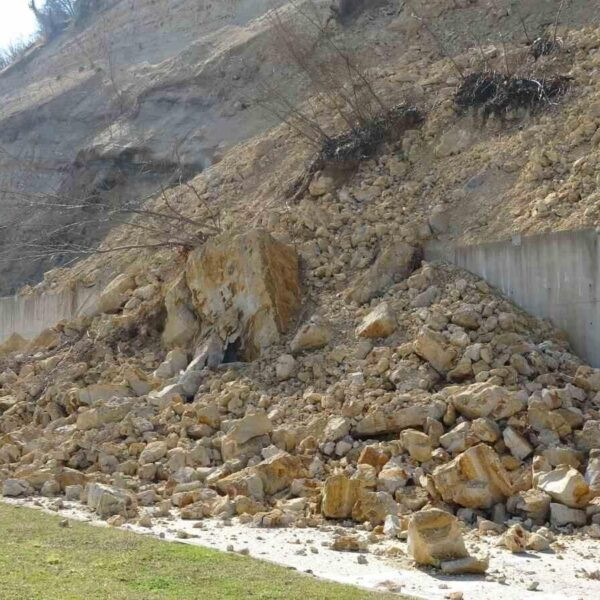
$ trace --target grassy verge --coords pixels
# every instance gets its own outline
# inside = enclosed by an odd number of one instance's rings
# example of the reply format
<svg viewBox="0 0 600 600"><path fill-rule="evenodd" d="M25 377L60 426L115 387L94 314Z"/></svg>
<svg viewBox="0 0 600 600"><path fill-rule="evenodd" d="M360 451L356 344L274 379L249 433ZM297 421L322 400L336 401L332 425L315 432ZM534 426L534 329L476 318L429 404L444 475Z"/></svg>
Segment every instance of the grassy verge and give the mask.
<svg viewBox="0 0 600 600"><path fill-rule="evenodd" d="M317 600L399 600L395 595L371 593L359 589L323 582L281 567L244 557L181 544L168 543L144 536L77 523L67 528L59 527L59 518L31 509L0 505L0 600L7 600L212 600Z"/></svg>

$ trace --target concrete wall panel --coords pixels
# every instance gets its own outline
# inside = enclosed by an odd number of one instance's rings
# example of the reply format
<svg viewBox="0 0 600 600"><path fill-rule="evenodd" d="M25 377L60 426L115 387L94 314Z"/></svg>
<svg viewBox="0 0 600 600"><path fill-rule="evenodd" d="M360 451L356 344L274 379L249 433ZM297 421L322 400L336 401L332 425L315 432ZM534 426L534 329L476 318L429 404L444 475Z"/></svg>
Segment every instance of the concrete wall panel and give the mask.
<svg viewBox="0 0 600 600"><path fill-rule="evenodd" d="M568 334L571 345L578 354L594 366L600 367L600 253L599 236L595 229L557 232L526 237L516 236L511 240L478 245L448 248L433 242L425 249L426 260L445 260L478 275L528 312L536 316L549 319Z"/></svg>
<svg viewBox="0 0 600 600"><path fill-rule="evenodd" d="M0 344L14 333L18 333L27 339L33 339L46 328L56 325L59 321L72 319L81 315L90 315L96 312L96 305L99 295L98 287L85 287L81 286L73 289L65 289L55 293L33 294L26 296L16 296L0 298Z"/></svg>

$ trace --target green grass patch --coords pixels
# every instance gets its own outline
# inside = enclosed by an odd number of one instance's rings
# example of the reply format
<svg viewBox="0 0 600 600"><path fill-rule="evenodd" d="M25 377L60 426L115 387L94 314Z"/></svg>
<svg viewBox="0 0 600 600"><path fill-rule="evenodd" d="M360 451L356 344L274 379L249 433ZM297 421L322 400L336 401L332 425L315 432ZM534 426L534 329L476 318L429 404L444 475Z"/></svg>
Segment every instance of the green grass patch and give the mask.
<svg viewBox="0 0 600 600"><path fill-rule="evenodd" d="M164 542L145 536L73 522L70 528L59 527L59 518L33 509L19 508L0 504L0 600L291 600L399 600L397 595L372 593L355 588L324 582L275 565L233 554L227 554L182 544Z"/></svg>

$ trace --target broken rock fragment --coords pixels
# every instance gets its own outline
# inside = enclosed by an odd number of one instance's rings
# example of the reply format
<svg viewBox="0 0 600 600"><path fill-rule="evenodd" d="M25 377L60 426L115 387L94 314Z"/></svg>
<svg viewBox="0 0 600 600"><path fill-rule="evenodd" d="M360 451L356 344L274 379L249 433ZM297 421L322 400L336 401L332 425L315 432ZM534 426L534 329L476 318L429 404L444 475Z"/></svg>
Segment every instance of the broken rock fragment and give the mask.
<svg viewBox="0 0 600 600"><path fill-rule="evenodd" d="M484 443L470 448L448 463L438 466L433 473L433 480L437 490L446 502L453 502L467 508L490 508L498 502L502 502L512 494L513 489L511 481L507 472L495 451Z"/></svg>
<svg viewBox="0 0 600 600"><path fill-rule="evenodd" d="M419 260L420 250L404 242L396 242L383 250L368 270L356 278L346 293L346 301L362 304L382 294L392 285L403 280L411 274Z"/></svg>
<svg viewBox="0 0 600 600"><path fill-rule="evenodd" d="M435 331L427 327L423 327L419 333L414 345L415 352L429 363L437 371L443 374L448 372L452 367L457 357L457 352L456 348L450 345L441 333Z"/></svg>
<svg viewBox="0 0 600 600"><path fill-rule="evenodd" d="M84 497L87 505L99 515L103 519L116 515L120 515L126 518L134 517L137 513L137 503L135 497L127 491L115 487L97 483L89 483L84 490Z"/></svg>
<svg viewBox="0 0 600 600"><path fill-rule="evenodd" d="M582 474L577 470L565 465L557 468L549 472L541 474L538 479L537 487L551 496L555 502L574 508L580 508L585 507L591 498L589 487Z"/></svg>
<svg viewBox="0 0 600 600"><path fill-rule="evenodd" d="M383 410L379 409L374 412L367 415L357 424L355 432L358 437L363 437L388 433L398 433L410 427L422 427L425 423L429 414L429 409L425 406L415 405L388 413Z"/></svg>
<svg viewBox="0 0 600 600"><path fill-rule="evenodd" d="M384 302L382 303L366 316L356 330L356 336L366 338L383 338L387 337L393 333L397 326L396 318L389 304Z"/></svg>
<svg viewBox="0 0 600 600"><path fill-rule="evenodd" d="M290 348L293 354L297 354L304 351L315 350L327 346L331 339L332 335L330 330L327 325L317 320L304 324L297 332L290 344Z"/></svg>
<svg viewBox="0 0 600 600"><path fill-rule="evenodd" d="M439 509L420 510L411 517L408 528L408 551L417 564L439 566L444 561L467 558L469 557L456 517L449 513Z"/></svg>
<svg viewBox="0 0 600 600"><path fill-rule="evenodd" d="M221 452L224 459L227 460L237 457L241 452L244 444L257 437L271 433L273 429L272 423L265 413L257 413L256 414L248 415L241 419L234 422L231 428L223 438L221 444Z"/></svg>
<svg viewBox="0 0 600 600"><path fill-rule="evenodd" d="M352 510L357 500L363 483L357 479L350 479L343 474L329 476L323 487L323 492L321 510L324 517L334 519L342 519L349 518L352 514Z"/></svg>

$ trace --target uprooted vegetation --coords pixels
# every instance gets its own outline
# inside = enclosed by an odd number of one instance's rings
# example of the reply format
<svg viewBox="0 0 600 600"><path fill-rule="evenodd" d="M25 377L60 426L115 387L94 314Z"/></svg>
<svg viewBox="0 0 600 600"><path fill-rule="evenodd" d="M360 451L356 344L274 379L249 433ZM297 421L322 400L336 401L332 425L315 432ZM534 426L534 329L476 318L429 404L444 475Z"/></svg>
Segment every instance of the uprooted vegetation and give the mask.
<svg viewBox="0 0 600 600"><path fill-rule="evenodd" d="M374 118L361 127L355 127L336 136L325 137L320 150L310 164L303 175L296 179L288 191L288 195L295 200L299 199L309 186L313 175L320 171L327 171L329 175L336 176L354 171L361 162L374 157L384 144L398 142L407 131L420 127L423 123L425 116L418 108L399 105Z"/></svg>
<svg viewBox="0 0 600 600"><path fill-rule="evenodd" d="M566 93L570 86L571 78L564 76L558 76L546 79L521 78L507 75L494 71L485 71L469 74L463 81L455 95L455 103L460 112L464 112L471 109L481 114L484 124L491 115L504 121L508 112L522 109L534 113L553 104Z"/></svg>

